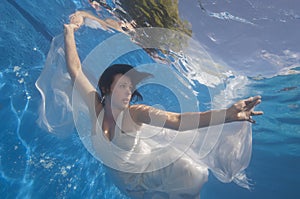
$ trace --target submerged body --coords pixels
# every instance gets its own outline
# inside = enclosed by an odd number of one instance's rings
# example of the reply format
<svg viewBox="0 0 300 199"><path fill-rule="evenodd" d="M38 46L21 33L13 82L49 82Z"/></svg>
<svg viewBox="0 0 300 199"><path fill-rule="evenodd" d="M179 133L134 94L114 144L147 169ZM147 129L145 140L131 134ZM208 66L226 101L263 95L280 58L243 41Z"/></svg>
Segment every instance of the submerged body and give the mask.
<svg viewBox="0 0 300 199"><path fill-rule="evenodd" d="M110 143L113 147L117 147L121 148L123 152L122 155L113 153L109 153L110 159L118 160L107 166L106 169L108 175L122 192L131 198L170 198L174 199L185 198L191 198L196 199L200 197L200 191L203 184L207 181L208 173L207 166L194 160L186 154L183 154L180 150L173 146L169 146L171 149L166 152L161 153L160 156L151 153L151 150L158 149L163 141L162 139L160 144L158 139L147 139L145 140L140 138L142 133L154 131L153 127L148 125L143 125L140 129L134 132L122 132L121 129L117 128ZM104 133L101 129L98 128L92 140L95 153L94 156L103 160L103 155L98 153L103 150L103 142L100 137L103 137ZM124 118L124 112L121 112L117 120L117 123L121 124ZM167 161L167 159L175 159L161 169L158 163L162 164ZM102 111L98 118L100 127L104 118L104 111ZM117 164L127 168L122 170L113 168ZM129 168L133 168L133 172L126 172ZM143 154L145 155L137 155L134 153ZM108 149L106 150L114 151L114 149ZM173 132L163 132L166 133L175 133ZM153 170L148 168L157 168Z"/></svg>
<svg viewBox="0 0 300 199"><path fill-rule="evenodd" d="M66 24L64 37L65 43L65 56L68 72L85 104L87 108L86 114L88 114L93 125L92 132L89 136L91 140L93 155L107 166L108 173L122 192L133 198L199 198L202 185L207 181L209 168L218 179L224 182L234 181L242 186L246 179L238 179L248 165L251 154L251 128L248 122L255 122L251 116L261 115L262 112L253 110L256 105L260 103L260 96L253 97L239 101L227 109L199 112L177 113L169 112L141 104L137 105L130 105L130 101L135 97L141 97L134 87L145 78L150 78L149 74L137 72L130 65L112 65L105 70L98 83L98 87L101 93L101 97L83 72L77 51L73 32L83 24L84 18L90 16L80 13L72 15L70 24ZM205 137L207 133L213 132L218 125L225 125L222 134L216 142L212 143ZM204 149L207 143L212 145L209 150ZM247 122L231 123L235 121L249 121ZM67 88L64 92L71 92ZM129 72L133 70L133 76ZM152 132L160 132L155 134Z"/></svg>
<svg viewBox="0 0 300 199"><path fill-rule="evenodd" d="M206 137L206 142L214 142L214 139L207 139L206 135L208 128L186 131L178 135L178 131L164 128L162 131L160 128L144 124L137 131L131 132L122 132L121 128L124 123L124 113L126 110L121 112L116 121L119 128L115 129L114 136L110 142L105 138L102 129L99 127L103 124L104 110L99 114L98 121L98 128L92 139L93 144L94 156L100 160L107 164L107 171L108 175L123 193L133 198L173 198L171 199L199 198L202 187L207 181L210 169L221 182L229 182L234 181L241 186L246 187L243 171L248 165L251 157L252 142L251 129L250 124L245 122L226 124L218 141L211 150L205 152L203 141ZM144 139L144 135L154 132L161 132L153 137ZM191 137L194 141L187 147L182 145L182 143L190 143ZM179 139L170 144L168 141L175 137ZM212 127L211 131L217 131L218 127ZM122 149L116 151L116 147Z"/></svg>

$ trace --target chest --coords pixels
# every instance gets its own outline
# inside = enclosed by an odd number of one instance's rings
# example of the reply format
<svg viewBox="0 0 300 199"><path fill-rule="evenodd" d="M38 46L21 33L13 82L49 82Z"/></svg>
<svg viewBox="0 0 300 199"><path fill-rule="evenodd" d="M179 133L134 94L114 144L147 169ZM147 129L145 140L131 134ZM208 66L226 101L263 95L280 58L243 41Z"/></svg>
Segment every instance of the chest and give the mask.
<svg viewBox="0 0 300 199"><path fill-rule="evenodd" d="M105 137L111 141L115 136L116 133L120 133L122 134L126 133L127 134L131 134L138 131L140 128L140 126L135 123L130 116L130 115L125 112L123 115L123 113L119 115L116 119L103 116L102 127L103 135L104 133Z"/></svg>

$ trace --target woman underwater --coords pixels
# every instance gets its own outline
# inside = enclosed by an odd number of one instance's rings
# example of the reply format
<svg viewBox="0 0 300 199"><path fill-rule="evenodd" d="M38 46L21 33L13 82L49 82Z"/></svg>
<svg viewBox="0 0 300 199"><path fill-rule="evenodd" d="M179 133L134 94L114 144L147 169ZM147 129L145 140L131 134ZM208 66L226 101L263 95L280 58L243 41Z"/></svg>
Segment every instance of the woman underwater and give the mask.
<svg viewBox="0 0 300 199"><path fill-rule="evenodd" d="M138 139L138 132L145 126L150 126L159 127L184 134L184 132L206 127L238 121L247 121L251 123L255 122L251 117L263 114L263 111L254 111L255 106L261 102L261 96L251 97L247 99L239 101L227 109L215 110L203 112L194 112L178 113L165 111L149 106L141 104L130 105L131 100L141 98L141 94L136 89L136 85L145 79L152 76L144 72L139 72L129 65L123 64L112 65L105 70L101 76L98 83L98 88L101 93L101 98L98 94L96 90L82 70L81 64L76 47L74 32L83 24L84 20L88 16L81 12L77 12L70 17L70 23L64 25L65 56L67 68L72 80L76 83L80 94L84 100L88 107L91 115L95 114L94 128L92 135L92 142L95 153L103 154L103 146L99 146L99 136L128 152L137 152L151 150L151 143L141 143ZM179 152L180 150L175 147L174 152L170 151L165 155L140 160L125 162L131 158L130 153L126 159L122 156L117 162L123 167L143 167L145 172L141 169L137 172L125 169L120 171L118 168L108 168L108 172L111 177L120 190L125 194L133 198L199 198L202 185L207 181L208 171L211 165L207 165L206 161L196 160L191 156L184 153L169 164L157 167L157 169L147 170L150 167L157 163L161 162ZM212 155L208 158L219 158ZM246 168L240 168L241 171Z"/></svg>

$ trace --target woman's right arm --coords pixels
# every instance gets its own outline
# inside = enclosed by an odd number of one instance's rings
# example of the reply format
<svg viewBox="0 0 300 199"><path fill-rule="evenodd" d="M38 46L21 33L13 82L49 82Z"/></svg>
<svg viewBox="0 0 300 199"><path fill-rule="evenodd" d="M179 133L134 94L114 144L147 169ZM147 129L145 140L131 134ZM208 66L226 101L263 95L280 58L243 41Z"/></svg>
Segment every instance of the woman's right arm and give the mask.
<svg viewBox="0 0 300 199"><path fill-rule="evenodd" d="M84 73L83 74L81 63L76 47L74 32L82 25L83 21L83 20L82 16L78 15L72 15L70 24L65 24L64 27L65 54L67 69L70 75L72 80L72 81L76 83L74 85L90 109L90 111L95 111L95 108L98 109L97 107L99 104L98 95L95 88L94 87L90 82Z"/></svg>
<svg viewBox="0 0 300 199"><path fill-rule="evenodd" d="M67 67L69 73L73 81L75 81L76 77L77 77L78 73L82 71L81 64L76 47L75 41L74 32L78 26L78 25L70 23L71 24L65 24L64 27L64 31L65 51L65 55Z"/></svg>

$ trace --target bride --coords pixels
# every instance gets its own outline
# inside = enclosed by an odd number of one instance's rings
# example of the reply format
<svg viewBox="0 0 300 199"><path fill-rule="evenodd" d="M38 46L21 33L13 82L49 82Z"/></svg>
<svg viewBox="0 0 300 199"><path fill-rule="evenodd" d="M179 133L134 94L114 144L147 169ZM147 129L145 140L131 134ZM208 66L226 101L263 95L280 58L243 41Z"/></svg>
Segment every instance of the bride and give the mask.
<svg viewBox="0 0 300 199"><path fill-rule="evenodd" d="M247 158L252 153L242 148L251 148L251 140L249 143L249 128L245 128L245 123L240 121L256 122L251 117L263 114L262 111L254 111L255 106L261 102L261 97L257 96L238 101L227 109L215 110L203 112L194 112L178 113L165 111L143 104L137 104L131 105L130 101L142 99L142 95L136 90L136 86L144 80L152 77L150 73L140 72L130 65L124 64L115 64L108 67L102 74L98 82L97 89L92 84L83 72L76 46L74 33L90 15L83 12L77 12L70 17L70 23L64 25L65 58L68 72L71 78L76 84L80 94L87 106L92 119L93 127L91 139L94 155L100 158L106 166L108 173L122 192L133 198L199 198L202 185L207 181L208 169L212 170L219 179L225 182L231 181L247 167L248 161L242 164L234 163L238 167L231 170L230 161L239 161L244 154ZM234 134L222 135L224 138L219 141L216 146L208 156L199 158L197 154L197 140L191 144L188 149L183 149L180 144L165 147L160 139L142 139L141 134L160 128L171 139L174 134L182 136L181 145L186 140L193 139L191 132L195 133L200 129L225 123L235 124L238 120L241 125ZM98 88L101 94L97 93ZM224 162L224 165L217 165Z"/></svg>

